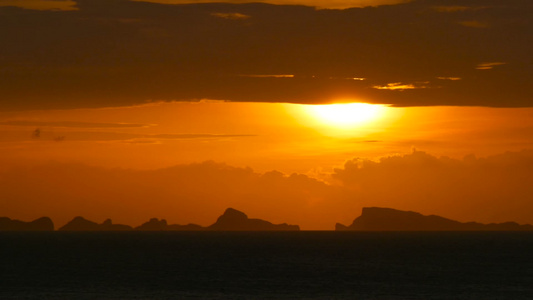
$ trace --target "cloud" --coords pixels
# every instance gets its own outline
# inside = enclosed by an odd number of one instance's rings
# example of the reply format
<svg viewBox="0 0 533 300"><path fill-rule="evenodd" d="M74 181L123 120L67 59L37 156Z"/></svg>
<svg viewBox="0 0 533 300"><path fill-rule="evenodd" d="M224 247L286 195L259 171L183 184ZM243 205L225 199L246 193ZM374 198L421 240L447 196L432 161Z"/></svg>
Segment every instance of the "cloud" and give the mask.
<svg viewBox="0 0 533 300"><path fill-rule="evenodd" d="M310 6L322 9L345 9L357 7L362 7L386 5L391 5L409 2L412 0L226 0L225 3L232 3L239 4L255 2L256 3L265 3L277 5L299 5ZM222 1L214 0L136 0L134 1L168 4L187 4L210 3L218 3Z"/></svg>
<svg viewBox="0 0 533 300"><path fill-rule="evenodd" d="M38 141L48 141L53 140L58 141L57 138L61 137L60 141L76 141L111 142L118 141L132 143L160 143L165 140L188 140L193 139L204 140L224 140L229 139L254 137L254 135L224 134L144 134L117 132L91 131L59 131L51 129L39 129L39 134ZM0 138L0 142L13 142L30 141L34 137L33 130L23 131L2 131Z"/></svg>
<svg viewBox="0 0 533 300"><path fill-rule="evenodd" d="M434 9L439 3L423 1L414 1L401 4L339 10L321 10L301 5L276 5L261 3L210 3L179 5L128 1L76 0L77 11L39 11L0 6L0 33L2 40L0 51L0 111L130 106L159 101L198 101L202 99L250 102L275 102L320 104L336 102L346 99L397 106L444 105L524 107L533 105L531 90L530 53L527 43L533 24L529 22L532 3L525 1L487 0L485 9L472 9L455 13L442 13ZM508 63L502 72L479 72L471 66L494 61ZM490 27L479 30L468 30L456 24L465 20L490 20ZM240 22L221 22L221 18L240 18L253 15L244 25ZM454 83L436 78L444 74L451 74L463 80ZM386 83L402 82L404 93L390 93L395 87ZM418 88L417 82L430 82L426 85L439 88ZM469 1L457 0L454 5L469 6ZM289 80L280 80L278 75L295 75Z"/></svg>
<svg viewBox="0 0 533 300"><path fill-rule="evenodd" d="M76 6L76 2L71 0L0 0L0 7L4 7L8 6L34 10L43 10L62 11L66 11L77 10Z"/></svg>
<svg viewBox="0 0 533 300"><path fill-rule="evenodd" d="M29 121L19 120L17 121L6 121L0 122L0 126L11 126L34 127L43 127L66 128L137 128L153 126L154 125L148 124L122 123L106 123L86 122L64 121L60 122L40 121Z"/></svg>
<svg viewBox="0 0 533 300"><path fill-rule="evenodd" d="M374 89L383 90L401 91L408 90L418 89L429 88L424 84L428 84L429 82L418 83L410 84L405 84L401 82L397 82L393 83L389 83L385 85L377 85L373 86Z"/></svg>
<svg viewBox="0 0 533 300"><path fill-rule="evenodd" d="M244 75L239 75L240 77L257 78L294 78L295 76L291 74L273 74L269 75L263 74L254 74L248 75L242 74Z"/></svg>
<svg viewBox="0 0 533 300"><path fill-rule="evenodd" d="M490 7L482 6L456 6L450 5L452 6L435 6L434 9L439 12L453 13L458 12L464 12L473 10L477 10L489 8Z"/></svg>
<svg viewBox="0 0 533 300"><path fill-rule="evenodd" d="M179 224L195 223L208 226L226 207L238 207L252 215L278 223L285 222L301 225L303 229L333 229L336 222L348 223L358 216L362 206L381 206L443 216L464 221L495 222L516 221L522 223L533 223L533 204L529 196L533 194L533 150L525 150L480 158L470 155L462 159L439 157L420 151L415 151L411 154L385 157L377 161L358 158L350 160L341 168L335 170L331 184L300 174L284 174L277 171L258 173L249 168L236 167L210 161L155 170L143 170L109 169L76 164L51 163L27 166L0 166L0 198L2 202L2 214L18 219L32 219L45 215L52 217L59 225L79 215L95 220L104 220L111 217L121 223L137 225L154 216Z"/></svg>
<svg viewBox="0 0 533 300"><path fill-rule="evenodd" d="M255 135L223 134L152 134L154 135L145 136L148 137L162 139L203 139L205 138L210 139L217 138L215 139L226 138L249 137L254 137Z"/></svg>
<svg viewBox="0 0 533 300"><path fill-rule="evenodd" d="M240 13L212 13L211 15L216 17L231 20L243 20L248 19L252 16L242 14Z"/></svg>
<svg viewBox="0 0 533 300"><path fill-rule="evenodd" d="M496 66L504 65L507 63L503 62L488 62L486 63L482 63L477 65L476 68L478 70L490 70L494 68Z"/></svg>
<svg viewBox="0 0 533 300"><path fill-rule="evenodd" d="M448 80L455 81L462 80L462 78L460 77L437 77L437 79L442 80Z"/></svg>
<svg viewBox="0 0 533 300"><path fill-rule="evenodd" d="M336 169L332 177L345 187L354 190L360 199L369 205L393 207L438 214L468 221L476 220L494 222L514 219L523 222L531 222L533 205L529 196L533 191L530 180L533 176L533 151L509 152L484 158L477 158L471 154L463 159L454 159L446 157L438 157L415 149L411 154L385 157L377 161L356 158L347 162L344 167Z"/></svg>
<svg viewBox="0 0 533 300"><path fill-rule="evenodd" d="M318 228L331 229L338 214L331 207L337 205L341 198L336 188L301 174L286 175L279 172L256 173L252 169L234 167L210 161L195 164L181 165L170 168L147 171L140 171L100 168L74 164L58 164L34 165L28 168L21 166L0 172L0 199L2 199L2 214L18 217L17 210L29 216L33 214L47 215L53 218L57 225L67 222L74 215L82 215L87 218L98 220L111 217L123 223L137 225L154 216L164 218L173 223L193 223L209 225L228 207L238 207L251 215L278 223L287 222L300 225L309 229ZM325 218L316 212L330 215Z"/></svg>

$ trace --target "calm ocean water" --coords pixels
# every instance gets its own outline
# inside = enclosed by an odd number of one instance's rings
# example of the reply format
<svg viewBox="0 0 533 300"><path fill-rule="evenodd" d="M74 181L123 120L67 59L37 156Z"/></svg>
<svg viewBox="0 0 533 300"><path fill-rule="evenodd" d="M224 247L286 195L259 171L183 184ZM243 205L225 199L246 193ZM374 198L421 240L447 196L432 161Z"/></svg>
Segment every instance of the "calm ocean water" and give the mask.
<svg viewBox="0 0 533 300"><path fill-rule="evenodd" d="M169 232L76 233L60 232L36 233L5 233L0 233L0 299L533 299L533 232L461 232L421 233L309 232Z"/></svg>

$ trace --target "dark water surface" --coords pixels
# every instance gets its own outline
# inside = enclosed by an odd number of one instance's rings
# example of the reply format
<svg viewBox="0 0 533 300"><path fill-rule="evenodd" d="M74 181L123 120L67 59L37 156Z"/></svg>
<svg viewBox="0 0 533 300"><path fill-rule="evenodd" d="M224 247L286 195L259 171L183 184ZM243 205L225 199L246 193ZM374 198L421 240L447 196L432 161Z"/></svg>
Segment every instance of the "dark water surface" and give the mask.
<svg viewBox="0 0 533 300"><path fill-rule="evenodd" d="M438 233L300 232L171 232L72 233L63 232L33 233L0 233L0 299L271 299L533 299L533 232L442 232Z"/></svg>

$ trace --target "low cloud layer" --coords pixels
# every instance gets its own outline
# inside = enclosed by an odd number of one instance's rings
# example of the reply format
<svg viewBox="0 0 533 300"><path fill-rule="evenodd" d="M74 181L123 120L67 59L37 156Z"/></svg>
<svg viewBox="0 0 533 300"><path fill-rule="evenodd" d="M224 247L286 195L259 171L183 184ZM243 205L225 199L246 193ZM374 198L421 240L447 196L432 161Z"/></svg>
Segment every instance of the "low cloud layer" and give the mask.
<svg viewBox="0 0 533 300"><path fill-rule="evenodd" d="M531 222L533 205L530 196L533 192L531 181L533 177L533 151L509 152L484 158L477 158L472 154L461 160L444 157L437 157L424 152L416 150L410 155L386 157L376 162L363 159L354 159L347 162L343 168L336 169L333 178L339 181L342 186L352 190L358 195L359 201L376 206L390 206L423 211L468 220L480 220L485 222L509 220L513 219L523 222Z"/></svg>
<svg viewBox="0 0 533 300"><path fill-rule="evenodd" d="M203 99L256 102L324 103L354 101L405 106L456 105L506 107L527 107L533 105L530 84L533 77L531 63L533 2L525 0L491 0L483 2L483 7L473 6L470 1L460 0L451 5L446 1L413 1L394 5L338 10L318 10L311 6L256 3L203 3L178 5L144 2L109 0L75 0L76 10L50 11L0 5L0 35L2 39L0 50L0 110L57 109L88 107L126 106L155 101L197 101ZM397 89L391 88L377 89L372 87L387 87L392 83L401 83L410 88ZM290 74L295 76L243 76L243 74ZM461 80L442 80L438 78L461 78ZM417 83L423 83L424 88L417 88Z"/></svg>
<svg viewBox="0 0 533 300"><path fill-rule="evenodd" d="M358 7L376 6L385 5L390 5L408 2L412 0L226 0L225 3L239 4L248 3L263 3L279 5L299 5L315 7L319 9L344 9ZM166 4L187 4L210 3L218 3L223 1L211 0L134 0L141 2L148 2Z"/></svg>
<svg viewBox="0 0 533 300"><path fill-rule="evenodd" d="M61 141L85 141L102 142L121 141L131 143L154 143L166 140L188 140L192 139L205 140L224 140L228 139L253 137L255 135L227 134L146 134L118 132L100 131L65 131L50 129L44 129L39 128L26 131L2 131L2 135L0 135L0 142L26 142L30 141L34 143L38 142Z"/></svg>
<svg viewBox="0 0 533 300"><path fill-rule="evenodd" d="M17 7L26 9L39 10L64 11L76 10L76 2L71 0L0 0L0 7Z"/></svg>
<svg viewBox="0 0 533 300"><path fill-rule="evenodd" d="M42 127L65 128L136 128L152 126L149 124L120 123L108 123L86 122L64 121L60 122L42 121L28 121L21 120L17 121L6 121L0 122L0 126L35 127Z"/></svg>
<svg viewBox="0 0 533 300"><path fill-rule="evenodd" d="M100 222L111 216L117 222L136 225L151 217L165 218L171 222L184 224L191 222L207 225L227 207L238 207L250 215L276 222L285 222L301 225L303 229L332 229L336 222L349 223L359 215L362 206L381 206L440 215L462 221L496 222L515 221L522 223L533 223L532 181L533 177L533 150L510 152L484 158L477 158L471 155L461 159L437 157L419 150L407 155L386 157L378 161L353 159L334 172L326 183L302 174L286 175L276 171L259 173L247 168L239 168L212 162L176 166L164 169L145 171L110 169L73 164L51 164L0 168L0 204L4 215L30 221L43 215L51 216L60 226L78 214Z"/></svg>

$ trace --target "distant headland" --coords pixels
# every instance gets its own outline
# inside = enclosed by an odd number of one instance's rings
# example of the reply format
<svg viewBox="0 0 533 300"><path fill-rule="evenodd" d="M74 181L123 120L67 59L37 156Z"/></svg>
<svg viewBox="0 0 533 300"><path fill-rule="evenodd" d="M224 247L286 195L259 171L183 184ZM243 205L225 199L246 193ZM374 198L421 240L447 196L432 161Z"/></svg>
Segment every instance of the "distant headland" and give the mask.
<svg viewBox="0 0 533 300"><path fill-rule="evenodd" d="M279 224L274 224L265 220L248 218L247 214L232 208L228 208L217 220L214 224L205 227L195 224L180 225L176 224L168 224L165 219L160 220L156 218L153 218L139 226L135 227L119 224L113 224L112 220L108 219L101 224L86 219L80 216L76 217L66 224L58 229L58 231L159 231L300 231L299 225ZM25 222L18 220L12 220L3 216L0 220L0 231L54 231L54 224L50 218L44 217L31 222Z"/></svg>
<svg viewBox="0 0 533 300"><path fill-rule="evenodd" d="M468 222L464 223L435 215L423 215L417 212L396 210L391 208L369 207L364 207L360 216L355 219L351 225L347 226L339 223L335 224L335 231L533 231L533 225L522 225L512 222L484 224L476 222ZM300 227L296 225L282 224L274 224L265 220L249 218L245 213L229 207L212 225L206 227L195 224L180 225L176 224L168 224L165 219L152 218L148 221L136 227L120 224L113 224L109 218L100 224L78 216L63 226L56 231L300 231ZM54 225L51 219L46 216L30 222L15 220L5 217L0 217L0 231L54 231Z"/></svg>
<svg viewBox="0 0 533 300"><path fill-rule="evenodd" d="M403 211L389 208L369 207L362 208L362 214L354 220L352 224L348 226L337 223L335 227L335 231L526 231L533 230L533 225L523 225L513 222L485 224L474 222L470 222L464 223L457 221L434 215L426 216L416 212L408 211Z"/></svg>
<svg viewBox="0 0 533 300"><path fill-rule="evenodd" d="M43 217L30 222L26 222L18 220L13 220L9 218L5 217L0 217L0 231L54 231L54 225L51 219L47 217Z"/></svg>

